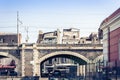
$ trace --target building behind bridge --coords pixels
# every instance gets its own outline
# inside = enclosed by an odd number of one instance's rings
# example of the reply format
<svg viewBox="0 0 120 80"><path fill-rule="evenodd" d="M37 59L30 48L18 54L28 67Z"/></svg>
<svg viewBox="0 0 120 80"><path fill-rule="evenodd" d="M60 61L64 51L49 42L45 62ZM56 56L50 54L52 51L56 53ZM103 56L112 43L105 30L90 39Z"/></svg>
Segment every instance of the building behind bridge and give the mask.
<svg viewBox="0 0 120 80"><path fill-rule="evenodd" d="M44 44L99 44L100 42L98 38L98 34L94 32L93 32L89 35L87 36L89 37L80 37L80 30L75 28L72 28L68 29L63 29L63 34L61 38L61 32L57 29L56 31L43 33L42 31L39 31L37 42L37 43Z"/></svg>
<svg viewBox="0 0 120 80"><path fill-rule="evenodd" d="M90 34L89 37L82 37L80 38L80 42L78 43L83 44L98 44L103 42L100 42L98 38L98 34L94 32Z"/></svg>
<svg viewBox="0 0 120 80"><path fill-rule="evenodd" d="M37 42L37 43L46 44L60 44L60 32L58 28L56 31L43 33L42 31L39 31Z"/></svg>
<svg viewBox="0 0 120 80"><path fill-rule="evenodd" d="M18 38L18 35L16 33L0 33L0 43L6 43L6 44L17 44L18 43L18 44L21 44L21 34L19 34L19 38ZM19 39L19 40L18 40ZM18 42L19 41L19 42Z"/></svg>
<svg viewBox="0 0 120 80"><path fill-rule="evenodd" d="M80 39L80 30L75 28L72 28L68 29L63 29L62 43L63 44L78 44Z"/></svg>

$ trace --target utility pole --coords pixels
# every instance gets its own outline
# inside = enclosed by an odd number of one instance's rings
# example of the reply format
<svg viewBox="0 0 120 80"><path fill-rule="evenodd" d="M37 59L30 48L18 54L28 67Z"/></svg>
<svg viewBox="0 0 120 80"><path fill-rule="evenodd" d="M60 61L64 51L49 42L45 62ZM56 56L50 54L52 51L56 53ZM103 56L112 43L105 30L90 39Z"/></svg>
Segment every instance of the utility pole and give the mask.
<svg viewBox="0 0 120 80"><path fill-rule="evenodd" d="M19 12L17 10L17 45L19 48Z"/></svg>
<svg viewBox="0 0 120 80"><path fill-rule="evenodd" d="M20 21L19 16L19 12L17 10L17 46L19 46L20 40L19 27L19 23L22 24L22 21Z"/></svg>

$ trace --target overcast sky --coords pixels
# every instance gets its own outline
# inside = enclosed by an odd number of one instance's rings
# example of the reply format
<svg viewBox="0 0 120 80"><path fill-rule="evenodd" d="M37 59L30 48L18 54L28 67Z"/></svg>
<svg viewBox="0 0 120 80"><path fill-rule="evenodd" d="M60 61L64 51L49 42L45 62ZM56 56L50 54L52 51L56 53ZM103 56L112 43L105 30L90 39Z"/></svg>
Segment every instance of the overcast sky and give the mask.
<svg viewBox="0 0 120 80"><path fill-rule="evenodd" d="M29 42L31 43L36 42L39 30L41 30L44 32L50 32L59 29L62 31L62 29L72 28L76 28L80 29L80 36L90 36L88 35L92 32L97 32L99 27L99 26L103 20L111 14L120 7L120 0L0 0L0 32L8 32L15 33L17 32L16 27L17 23L16 21L17 11L19 11L19 19L24 23L19 25L20 33L22 33L22 42L25 42L26 34L25 27L28 27L29 34Z"/></svg>

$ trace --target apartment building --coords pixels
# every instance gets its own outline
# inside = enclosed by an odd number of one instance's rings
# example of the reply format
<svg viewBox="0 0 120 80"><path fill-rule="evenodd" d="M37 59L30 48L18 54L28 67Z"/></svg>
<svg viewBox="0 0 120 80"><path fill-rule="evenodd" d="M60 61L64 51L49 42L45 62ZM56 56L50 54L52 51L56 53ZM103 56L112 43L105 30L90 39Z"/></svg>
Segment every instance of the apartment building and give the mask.
<svg viewBox="0 0 120 80"><path fill-rule="evenodd" d="M99 44L98 34L94 32L92 33L87 37L81 37L79 43L80 44Z"/></svg>
<svg viewBox="0 0 120 80"><path fill-rule="evenodd" d="M37 38L37 43L46 44L59 44L60 42L60 32L58 28L56 31L43 33L42 31L39 31L38 40Z"/></svg>
<svg viewBox="0 0 120 80"><path fill-rule="evenodd" d="M63 29L62 43L65 44L78 44L80 39L80 30L75 28L72 28L68 29Z"/></svg>
<svg viewBox="0 0 120 80"><path fill-rule="evenodd" d="M120 61L120 8L114 12L108 17L104 20L103 21L100 26L99 31L99 37L100 39L103 38L103 49L104 59L110 62L119 61Z"/></svg>
<svg viewBox="0 0 120 80"><path fill-rule="evenodd" d="M19 38L18 38L18 35L16 33L0 33L0 43L7 43L7 44L17 44L18 43L21 44L21 34L19 34ZM18 40L19 39L19 40Z"/></svg>

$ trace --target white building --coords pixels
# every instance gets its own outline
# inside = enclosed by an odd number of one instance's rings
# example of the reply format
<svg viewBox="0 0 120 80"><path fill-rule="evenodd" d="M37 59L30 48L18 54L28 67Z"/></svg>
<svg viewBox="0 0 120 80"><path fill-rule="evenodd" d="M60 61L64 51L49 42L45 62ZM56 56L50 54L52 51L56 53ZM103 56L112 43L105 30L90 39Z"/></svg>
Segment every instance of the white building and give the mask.
<svg viewBox="0 0 120 80"><path fill-rule="evenodd" d="M79 43L82 44L99 44L98 35L97 33L92 33L88 36L90 37L81 37Z"/></svg>
<svg viewBox="0 0 120 80"><path fill-rule="evenodd" d="M59 28L57 31L44 33L40 31L38 37L37 43L46 44L59 44L60 42L60 33Z"/></svg>
<svg viewBox="0 0 120 80"><path fill-rule="evenodd" d="M79 29L73 28L69 28L71 29L63 29L63 33L62 42L64 44L78 44L80 39L80 33Z"/></svg>

